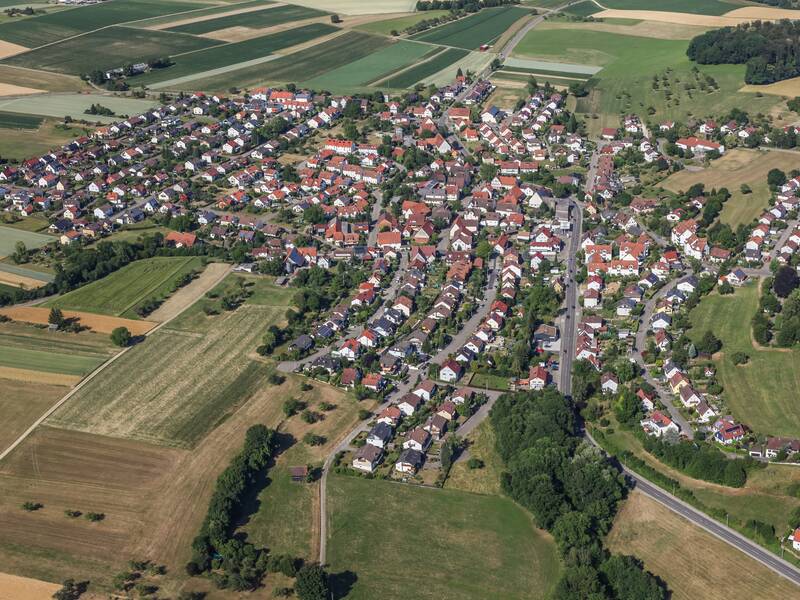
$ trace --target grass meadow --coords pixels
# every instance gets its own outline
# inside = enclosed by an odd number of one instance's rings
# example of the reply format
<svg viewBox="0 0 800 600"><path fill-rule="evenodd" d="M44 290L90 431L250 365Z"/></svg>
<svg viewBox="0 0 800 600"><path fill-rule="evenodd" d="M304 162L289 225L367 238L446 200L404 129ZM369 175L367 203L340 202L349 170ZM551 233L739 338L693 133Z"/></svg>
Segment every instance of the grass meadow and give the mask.
<svg viewBox="0 0 800 600"><path fill-rule="evenodd" d="M698 340L706 330L711 330L723 343L721 357L716 362L718 379L724 388L723 396L733 415L758 433L794 437L800 437L800 408L797 402L796 390L800 389L800 350L774 348L756 349L752 344L750 322L758 307L758 287L754 281L730 295L724 296L714 293L707 295L690 314L692 326L690 337ZM743 351L751 358L746 365L735 366L729 357L736 351Z"/></svg>
<svg viewBox="0 0 800 600"><path fill-rule="evenodd" d="M200 35L233 27L244 27L254 29L265 28L301 20L324 16L326 12L300 6L286 5L255 11L219 17L215 19L205 20L169 28L168 31L187 34Z"/></svg>
<svg viewBox="0 0 800 600"><path fill-rule="evenodd" d="M79 288L48 302L44 306L130 318L135 319L139 317L134 310L145 301L152 299L164 299L170 295L176 282L186 274L201 268L202 264L198 257L157 257L132 262L121 269L101 279Z"/></svg>
<svg viewBox="0 0 800 600"><path fill-rule="evenodd" d="M474 15L413 35L411 39L472 50L476 49L483 44L490 44L499 37L518 20L531 14L529 10L519 7L506 6L502 7L485 9Z"/></svg>
<svg viewBox="0 0 800 600"><path fill-rule="evenodd" d="M557 579L560 568L555 546L548 536L535 528L530 515L507 498L475 494L454 490L438 489L332 474L328 481L329 532L328 559L332 574L348 571L355 572L355 581L346 597L352 600L411 596L426 599L485 599L490 589L490 596L508 600L547 598Z"/></svg>
<svg viewBox="0 0 800 600"><path fill-rule="evenodd" d="M685 54L689 41L618 34L594 30L576 23L574 28L565 30L560 25L551 28L546 24L529 33L516 48L514 56L547 61L591 65L603 67L592 79L595 83L589 97L579 99L577 112L599 116L590 121L590 129L597 132L601 127L618 126L620 115L631 112L645 113L651 107L655 110L651 120L670 119L684 121L690 116L721 115L735 107L747 107L748 112L766 114L778 102L779 98L739 92L743 82L745 68L741 65L694 65ZM714 79L717 87L704 89L707 76ZM653 87L654 78L658 87Z"/></svg>
<svg viewBox="0 0 800 600"><path fill-rule="evenodd" d="M51 236L27 231L21 229L4 226L0 226L0 257L10 255L15 251L15 247L18 242L23 242L28 249L38 248L56 240L55 238Z"/></svg>
<svg viewBox="0 0 800 600"><path fill-rule="evenodd" d="M131 80L137 85L147 85L195 74L202 76L202 72L224 67L271 54L282 49L314 39L338 30L329 24L314 23L308 25L240 42L222 45L177 56L172 59L175 64L165 69L154 70Z"/></svg>

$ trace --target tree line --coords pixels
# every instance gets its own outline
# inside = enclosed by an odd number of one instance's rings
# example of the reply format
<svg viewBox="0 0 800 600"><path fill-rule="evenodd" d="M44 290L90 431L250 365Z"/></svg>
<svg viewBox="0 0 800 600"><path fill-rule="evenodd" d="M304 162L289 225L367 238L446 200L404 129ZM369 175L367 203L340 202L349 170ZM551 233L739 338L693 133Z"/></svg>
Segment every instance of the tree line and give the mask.
<svg viewBox="0 0 800 600"><path fill-rule="evenodd" d="M490 421L497 437L496 447L507 468L502 477L503 491L531 512L538 525L552 533L563 559L564 570L554 592L556 600L598 600L614 598L624 600L662 600L668 595L663 583L647 571L635 557L610 554L603 546L603 539L610 529L619 503L626 495L627 487L625 480L600 451L581 438L573 403L552 388L539 392L507 393L498 399L490 414Z"/></svg>
<svg viewBox="0 0 800 600"><path fill-rule="evenodd" d="M800 22L788 20L782 20L777 22L766 22L756 21L732 27L726 27L704 33L692 39L687 50L688 58L702 64L746 64L745 82L749 84L766 84L800 75Z"/></svg>

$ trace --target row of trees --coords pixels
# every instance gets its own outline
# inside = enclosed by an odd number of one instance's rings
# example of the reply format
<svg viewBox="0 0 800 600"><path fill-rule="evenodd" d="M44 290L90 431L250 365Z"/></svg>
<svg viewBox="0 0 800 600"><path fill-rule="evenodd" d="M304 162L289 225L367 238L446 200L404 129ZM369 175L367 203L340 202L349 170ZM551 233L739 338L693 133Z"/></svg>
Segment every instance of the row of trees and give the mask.
<svg viewBox="0 0 800 600"><path fill-rule="evenodd" d="M656 457L662 462L675 468L691 477L732 487L741 487L746 483L748 470L760 466L757 462L751 459L733 460L727 458L717 449L706 444L697 444L686 441L673 444L667 443L643 434L641 438L645 449Z"/></svg>
<svg viewBox="0 0 800 600"><path fill-rule="evenodd" d="M525 392L501 395L489 415L497 438L497 448L509 471L503 474L503 490L532 513L538 525L551 532L563 557L564 569L553 595L558 600L574 600L614 598L624 600L663 600L667 592L657 578L645 571L638 560L630 556L611 556L603 546L603 538L611 526L620 500L626 495L626 485L623 478L608 462L601 452L580 438L573 404L555 390L549 388L541 392Z"/></svg>
<svg viewBox="0 0 800 600"><path fill-rule="evenodd" d="M784 20L777 22L765 22L757 21L732 27L726 27L701 34L691 41L687 50L689 58L703 64L746 64L745 82L751 84L765 84L797 76L800 72L800 24L790 20Z"/></svg>

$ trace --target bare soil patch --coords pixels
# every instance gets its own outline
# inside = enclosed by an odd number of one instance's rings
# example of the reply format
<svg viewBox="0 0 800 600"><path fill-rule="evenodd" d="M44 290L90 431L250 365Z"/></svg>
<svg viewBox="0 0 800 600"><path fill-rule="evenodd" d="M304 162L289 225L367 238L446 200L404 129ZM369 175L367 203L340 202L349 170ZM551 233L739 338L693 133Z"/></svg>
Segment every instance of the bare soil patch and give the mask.
<svg viewBox="0 0 800 600"><path fill-rule="evenodd" d="M675 600L689 600L715 597L710 592L718 581L737 580L737 596L743 598L779 598L797 596L797 587L729 545L687 521L638 491L633 491L618 514L613 528L607 538L607 545L612 552L631 554L643 560L645 568L665 580Z"/></svg>
<svg viewBox="0 0 800 600"><path fill-rule="evenodd" d="M28 50L28 48L20 45L5 41L0 41L0 59L8 58L15 55L20 54Z"/></svg>
<svg viewBox="0 0 800 600"><path fill-rule="evenodd" d="M57 584L34 579L21 577L4 573L0 573L0 600L40 600L49 599L61 586Z"/></svg>
<svg viewBox="0 0 800 600"><path fill-rule="evenodd" d="M155 311L148 316L149 321L163 322L173 318L193 304L222 280L231 269L230 265L223 263L210 263L200 275L188 285L181 288L171 296Z"/></svg>
<svg viewBox="0 0 800 600"><path fill-rule="evenodd" d="M83 312L64 310L63 315L69 319L75 318L79 319L81 325L85 326L98 333L111 333L116 327L127 327L133 335L143 335L158 324L154 322L141 320L135 320ZM14 320L38 324L47 324L50 309L46 308L18 306L0 309L0 313Z"/></svg>

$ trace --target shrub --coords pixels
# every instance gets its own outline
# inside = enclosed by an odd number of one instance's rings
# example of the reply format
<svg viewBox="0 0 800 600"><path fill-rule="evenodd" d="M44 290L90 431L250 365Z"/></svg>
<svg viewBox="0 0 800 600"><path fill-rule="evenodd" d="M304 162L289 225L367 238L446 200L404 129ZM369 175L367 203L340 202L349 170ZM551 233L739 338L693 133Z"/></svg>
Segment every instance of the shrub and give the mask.
<svg viewBox="0 0 800 600"><path fill-rule="evenodd" d="M86 519L92 522L97 522L101 521L105 519L105 514L103 513L92 512L88 512L84 515Z"/></svg>
<svg viewBox="0 0 800 600"><path fill-rule="evenodd" d="M740 351L736 351L731 355L731 359L735 365L747 364L749 357L746 353Z"/></svg>
<svg viewBox="0 0 800 600"><path fill-rule="evenodd" d="M484 461L476 457L472 457L467 461L467 465L469 469L482 469L485 465Z"/></svg>
<svg viewBox="0 0 800 600"><path fill-rule="evenodd" d="M295 398L292 398L285 401L283 405L283 411L286 416L290 417L296 414L305 408L305 403Z"/></svg>
<svg viewBox="0 0 800 600"><path fill-rule="evenodd" d="M69 517L70 518L76 518L81 516L82 512L78 510L66 509L64 512L65 516Z"/></svg>
<svg viewBox="0 0 800 600"><path fill-rule="evenodd" d="M325 437L323 436L311 433L307 433L303 439L304 443L311 446L317 446L324 445L327 441Z"/></svg>
<svg viewBox="0 0 800 600"><path fill-rule="evenodd" d="M283 384L286 378L284 376L277 373L271 373L268 377L268 382L273 385L279 385Z"/></svg>
<svg viewBox="0 0 800 600"><path fill-rule="evenodd" d="M22 509L29 512L33 512L38 510L44 507L44 505L38 502L26 501L21 505Z"/></svg>

